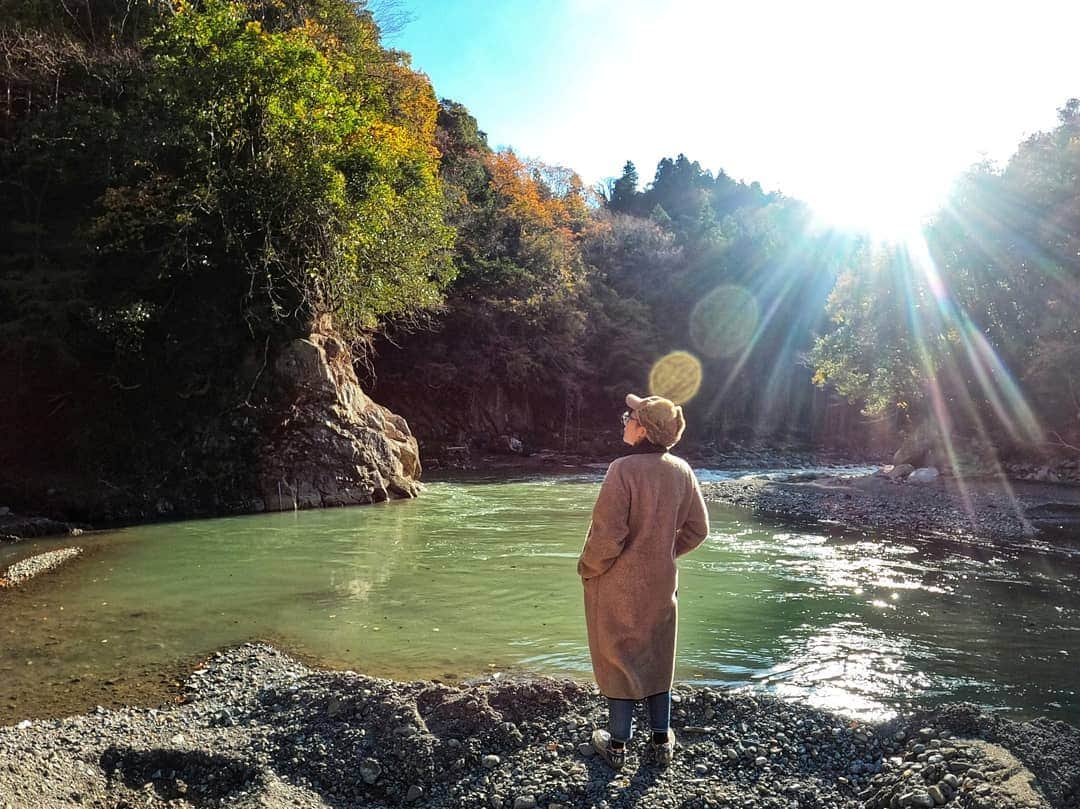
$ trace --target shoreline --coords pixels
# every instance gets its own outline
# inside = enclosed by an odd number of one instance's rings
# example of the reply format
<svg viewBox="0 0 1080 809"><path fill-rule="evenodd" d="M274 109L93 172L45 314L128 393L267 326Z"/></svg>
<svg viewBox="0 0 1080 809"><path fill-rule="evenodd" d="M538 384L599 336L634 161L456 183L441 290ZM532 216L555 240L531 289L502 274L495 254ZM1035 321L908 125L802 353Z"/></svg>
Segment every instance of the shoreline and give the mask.
<svg viewBox="0 0 1080 809"><path fill-rule="evenodd" d="M814 527L829 531L872 531L888 536L917 536L959 539L975 537L997 541L1027 542L1060 539L1071 545L1080 539L1080 483L986 476L964 480L944 475L927 484L890 479L884 473L842 474L845 469L860 471L877 465L837 454L764 452L690 457L693 468L751 472L759 471L790 470L784 477L749 477L700 483L705 500L739 508L771 522L801 528ZM64 537L92 539L93 534L143 525L259 513L244 512L215 515L170 516L157 520L121 520L97 526L13 513L7 508L0 509L0 544L16 544L28 540ZM457 476L515 471L532 474L555 473L601 473L612 459L548 454L523 463L521 458L484 457L482 464L466 468L443 467L432 470L435 480L453 479Z"/></svg>
<svg viewBox="0 0 1080 809"><path fill-rule="evenodd" d="M172 512L158 515L154 518L139 517L119 518L89 523L66 519L65 508L41 505L36 509L39 513L18 512L0 504L0 544L9 544L31 539L66 536L74 537L93 532L108 531L134 526L261 513L266 512L243 510L184 514ZM602 471L622 450L613 446L610 452L583 454L544 449L527 455L509 454L483 454L474 458L470 456L465 463L448 462L445 458L430 459L426 472L437 478L449 474L499 472L513 470L534 473L575 471L594 473ZM744 469L789 467L795 469L813 466L818 467L871 464L865 459L852 460L852 456L830 451L748 448L729 452L689 452L687 458L693 466Z"/></svg>
<svg viewBox="0 0 1080 809"><path fill-rule="evenodd" d="M58 720L27 721L0 729L0 807L106 806L365 807L413 806L500 809L655 806L849 809L892 805L952 793L946 805L995 809L1068 809L1080 793L1080 730L1061 722L1008 720L968 706L948 706L872 725L766 696L676 684L673 723L681 745L672 768L663 771L646 760L641 730L630 743L627 767L618 775L588 751L587 734L606 717L603 700L593 687L566 680L493 678L460 686L370 678L354 672L314 669L266 644L247 644L213 655L183 682L183 702L156 708L103 709Z"/></svg>
<svg viewBox="0 0 1080 809"><path fill-rule="evenodd" d="M823 477L807 481L733 480L702 483L705 500L742 508L762 517L801 525L819 525L834 529L953 538L975 536L993 540L1025 542L1035 539L1059 538L1074 542L1080 539L1080 485L988 478L963 481L945 477L928 484L891 480L880 474L853 478Z"/></svg>

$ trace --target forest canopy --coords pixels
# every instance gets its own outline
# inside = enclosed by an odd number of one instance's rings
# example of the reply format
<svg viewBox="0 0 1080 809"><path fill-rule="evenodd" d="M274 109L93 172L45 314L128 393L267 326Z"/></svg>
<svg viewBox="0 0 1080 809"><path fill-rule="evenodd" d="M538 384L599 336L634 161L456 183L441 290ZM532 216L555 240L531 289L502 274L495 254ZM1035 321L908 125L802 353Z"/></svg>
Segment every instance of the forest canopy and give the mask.
<svg viewBox="0 0 1080 809"><path fill-rule="evenodd" d="M224 430L239 447L252 436L236 414L259 412L261 372L276 347L308 333L323 315L354 347L380 397L410 420L430 445L516 432L538 447L605 436L626 390L646 390L657 361L682 351L699 362L689 442L860 440L868 423L885 424L890 435L926 423L1017 452L1080 444L1080 101L1066 103L1056 129L1030 137L1004 167L977 165L959 181L949 201L913 242L888 245L818 225L805 203L678 155L660 160L650 178L612 154L622 174L592 188L572 170L490 147L481 126L461 103L442 99L404 53L386 47L368 6L343 0L0 0L0 322L2 370L17 382L0 399L6 417L23 428L3 446L4 458L24 459L27 441L37 441L37 462L49 465L66 453L99 470L136 469L179 475L199 461L198 438ZM119 435L142 456L105 450Z"/></svg>

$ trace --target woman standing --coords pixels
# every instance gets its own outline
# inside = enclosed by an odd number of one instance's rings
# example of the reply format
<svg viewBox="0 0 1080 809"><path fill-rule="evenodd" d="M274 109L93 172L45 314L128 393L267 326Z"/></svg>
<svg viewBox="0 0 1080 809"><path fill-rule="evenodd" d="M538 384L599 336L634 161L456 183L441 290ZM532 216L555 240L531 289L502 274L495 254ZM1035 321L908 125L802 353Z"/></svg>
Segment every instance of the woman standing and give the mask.
<svg viewBox="0 0 1080 809"><path fill-rule="evenodd" d="M609 730L595 730L591 740L597 752L616 770L623 768L636 701L646 699L652 734L650 750L658 765L670 764L676 741L669 725L676 639L678 578L675 559L699 546L708 534L708 517L697 480L687 462L667 452L681 437L686 424L680 407L660 396L642 397L627 395L623 439L633 449L610 465L600 491L577 570L583 581L588 638L595 678L609 705Z"/></svg>

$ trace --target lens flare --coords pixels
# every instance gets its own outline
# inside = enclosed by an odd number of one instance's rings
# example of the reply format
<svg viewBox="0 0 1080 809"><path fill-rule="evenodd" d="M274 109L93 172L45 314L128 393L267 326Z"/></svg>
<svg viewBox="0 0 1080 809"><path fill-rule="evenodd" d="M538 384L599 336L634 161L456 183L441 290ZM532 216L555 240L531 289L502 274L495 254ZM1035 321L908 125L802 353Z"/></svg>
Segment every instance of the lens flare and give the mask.
<svg viewBox="0 0 1080 809"><path fill-rule="evenodd" d="M700 388L702 380L702 367L700 361L693 355L685 351L677 351L668 354L654 364L649 375L649 394L662 396L678 404L682 404L693 398Z"/></svg>
<svg viewBox="0 0 1080 809"><path fill-rule="evenodd" d="M719 358L733 355L742 350L754 333L760 317L759 307L756 298L744 288L733 285L721 285L705 296L695 306L690 317L690 335L695 348L703 355L710 358Z"/></svg>

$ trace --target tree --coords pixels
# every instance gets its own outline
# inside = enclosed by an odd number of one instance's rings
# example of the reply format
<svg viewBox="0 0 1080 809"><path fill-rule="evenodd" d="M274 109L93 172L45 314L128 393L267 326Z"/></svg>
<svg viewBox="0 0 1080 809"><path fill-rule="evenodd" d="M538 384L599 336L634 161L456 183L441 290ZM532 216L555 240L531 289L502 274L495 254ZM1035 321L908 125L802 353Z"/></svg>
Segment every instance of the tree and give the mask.
<svg viewBox="0 0 1080 809"><path fill-rule="evenodd" d="M617 213L634 214L639 212L639 206L640 194L638 190L639 179L635 166L631 161L627 161L624 166L622 175L612 184L608 206L611 211Z"/></svg>

